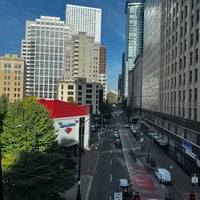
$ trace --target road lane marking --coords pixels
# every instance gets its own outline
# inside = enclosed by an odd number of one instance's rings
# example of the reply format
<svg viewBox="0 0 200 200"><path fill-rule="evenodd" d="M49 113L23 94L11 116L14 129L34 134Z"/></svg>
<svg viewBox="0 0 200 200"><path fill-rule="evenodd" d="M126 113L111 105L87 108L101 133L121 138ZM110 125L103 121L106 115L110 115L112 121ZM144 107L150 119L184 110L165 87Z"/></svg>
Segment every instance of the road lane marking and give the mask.
<svg viewBox="0 0 200 200"><path fill-rule="evenodd" d="M112 182L112 174L110 174L110 182Z"/></svg>
<svg viewBox="0 0 200 200"><path fill-rule="evenodd" d="M96 161L94 169L94 174L96 171L96 170L99 158L100 154L100 152L98 152L98 156Z"/></svg>
<svg viewBox="0 0 200 200"><path fill-rule="evenodd" d="M92 186L93 177L91 177L89 183L89 184L86 195L85 200L88 200L90 191Z"/></svg>
<svg viewBox="0 0 200 200"><path fill-rule="evenodd" d="M112 165L112 160L110 160L110 165Z"/></svg>

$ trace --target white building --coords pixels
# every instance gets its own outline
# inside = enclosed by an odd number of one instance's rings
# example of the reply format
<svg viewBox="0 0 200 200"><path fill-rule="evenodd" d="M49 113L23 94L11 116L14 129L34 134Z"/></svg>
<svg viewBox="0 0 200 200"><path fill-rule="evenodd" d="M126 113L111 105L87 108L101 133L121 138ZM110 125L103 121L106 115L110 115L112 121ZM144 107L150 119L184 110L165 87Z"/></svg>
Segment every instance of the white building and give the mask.
<svg viewBox="0 0 200 200"><path fill-rule="evenodd" d="M91 36L95 38L95 42L101 43L101 9L97 8L86 7L82 6L66 4L66 24L74 25L75 29L75 33L77 34L80 32L84 32L88 35L86 36Z"/></svg>
<svg viewBox="0 0 200 200"><path fill-rule="evenodd" d="M58 79L62 78L65 64L65 46L67 41L72 37L73 31L64 21L61 21L59 17L55 17L41 16L40 19L36 19L36 21L26 21L26 38L22 42L22 48L21 56L25 59L27 67L26 70L26 89L25 91L26 95L34 95L39 98L52 99L57 98L57 83Z"/></svg>

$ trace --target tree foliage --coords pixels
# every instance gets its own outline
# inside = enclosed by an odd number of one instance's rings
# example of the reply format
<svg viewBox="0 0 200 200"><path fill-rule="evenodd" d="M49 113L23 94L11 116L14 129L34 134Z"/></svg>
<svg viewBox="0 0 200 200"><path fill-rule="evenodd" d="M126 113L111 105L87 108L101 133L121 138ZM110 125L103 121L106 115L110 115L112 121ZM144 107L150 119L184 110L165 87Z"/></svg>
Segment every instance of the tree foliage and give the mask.
<svg viewBox="0 0 200 200"><path fill-rule="evenodd" d="M7 111L8 103L9 103L9 99L7 95L5 94L3 94L0 98L0 132L1 134L2 130L3 121L6 115Z"/></svg>
<svg viewBox="0 0 200 200"><path fill-rule="evenodd" d="M107 99L109 104L112 103L117 103L117 98L118 100L117 93L115 93L111 91L107 93Z"/></svg>
<svg viewBox="0 0 200 200"><path fill-rule="evenodd" d="M27 97L26 99L17 101L10 104L9 102L6 116L3 122L3 130L1 135L2 149L3 180L5 189L6 199L25 200L30 199L61 199L57 193L62 192L72 186L75 181L75 167L76 163L71 162L66 162L66 159L61 152L56 140L56 136L53 124L53 120L51 120L49 111L42 105L38 101L35 97Z"/></svg>
<svg viewBox="0 0 200 200"><path fill-rule="evenodd" d="M33 97L27 97L24 101L20 100L9 104L8 107L7 116L4 121L3 127L3 131L1 137L3 157L3 167L6 156L10 158L14 156L7 156L7 154L11 155L14 154L16 158L19 152L24 151L30 152L37 149L38 150L44 152L49 150L55 142L55 137L56 137L53 125L53 121L49 119L50 114L46 108L38 103L37 99Z"/></svg>
<svg viewBox="0 0 200 200"><path fill-rule="evenodd" d="M56 153L49 153L41 152L37 151L32 153L25 152L21 152L14 165L8 170L4 172L4 185L5 195L7 199L24 200L34 200L51 199L46 197L55 196L59 192L61 193L68 189L73 185L75 181L74 174L74 169L69 169L66 163L66 159L63 155Z"/></svg>

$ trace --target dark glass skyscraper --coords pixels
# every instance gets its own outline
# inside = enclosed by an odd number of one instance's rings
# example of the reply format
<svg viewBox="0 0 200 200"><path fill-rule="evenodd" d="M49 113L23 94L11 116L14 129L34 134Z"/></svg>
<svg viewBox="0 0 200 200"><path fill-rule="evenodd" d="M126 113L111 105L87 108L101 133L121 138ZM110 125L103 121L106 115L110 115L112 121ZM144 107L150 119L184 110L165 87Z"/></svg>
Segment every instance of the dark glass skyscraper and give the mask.
<svg viewBox="0 0 200 200"><path fill-rule="evenodd" d="M125 64L124 67L126 68L121 70L125 72L124 73L122 78L123 84L123 93L124 97L128 97L128 71L132 69L134 66L134 62L137 56L143 54L143 42L144 22L144 0L128 0L126 3L126 7L125 11L126 17L126 41L125 60Z"/></svg>

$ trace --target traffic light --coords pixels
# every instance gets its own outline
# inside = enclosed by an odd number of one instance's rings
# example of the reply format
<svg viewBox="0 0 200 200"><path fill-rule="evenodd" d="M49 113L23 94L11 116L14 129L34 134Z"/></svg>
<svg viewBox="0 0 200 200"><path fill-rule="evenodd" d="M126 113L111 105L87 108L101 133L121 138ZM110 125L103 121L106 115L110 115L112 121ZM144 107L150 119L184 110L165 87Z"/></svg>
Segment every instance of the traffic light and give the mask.
<svg viewBox="0 0 200 200"><path fill-rule="evenodd" d="M197 194L195 193L189 193L188 196L188 200L197 200Z"/></svg>
<svg viewBox="0 0 200 200"><path fill-rule="evenodd" d="M135 194L134 196L134 200L141 200L141 198L139 194Z"/></svg>

